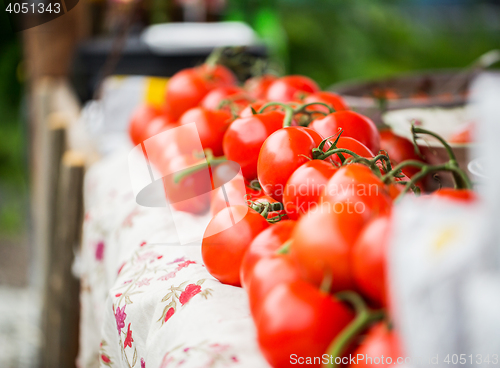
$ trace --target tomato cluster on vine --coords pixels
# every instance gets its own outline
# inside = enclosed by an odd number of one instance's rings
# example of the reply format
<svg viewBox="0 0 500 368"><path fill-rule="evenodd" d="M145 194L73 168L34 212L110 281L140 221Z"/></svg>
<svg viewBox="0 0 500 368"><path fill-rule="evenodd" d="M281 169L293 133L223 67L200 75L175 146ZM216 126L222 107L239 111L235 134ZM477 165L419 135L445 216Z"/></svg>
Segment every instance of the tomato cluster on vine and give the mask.
<svg viewBox="0 0 500 368"><path fill-rule="evenodd" d="M293 366L291 356L299 357L310 366L320 366L326 362L315 359L327 354L333 358L325 365L338 366L337 359L349 353L391 356L394 361L403 354L390 317L389 293L387 289L387 259L393 206L402 196L419 194L423 177L437 171L451 171L459 189L442 189L431 196L471 202L474 196L450 149L450 161L441 165L427 166L411 141L397 136L388 130L380 131L371 119L351 110L342 97L332 92L321 91L316 82L304 76L292 75L281 77L266 75L252 78L238 87L235 76L224 66L205 64L176 73L168 83L163 107L140 106L131 120L130 137L136 145L163 131L195 122L205 154L189 150L191 137L178 136L155 143L159 146L150 160L155 166L175 171L183 167L191 167L186 173L165 181L166 195L171 197L181 192L191 200L172 203L175 209L200 214L210 210L212 217L202 243L202 255L207 270L222 283L244 288L247 292L250 310L256 326L258 342L264 356L274 368ZM224 160L238 164L241 171L235 176L245 185L237 185L225 176ZM210 193L202 186L203 176L218 184ZM435 134L415 127L414 134ZM200 160L206 164L194 169Z"/></svg>

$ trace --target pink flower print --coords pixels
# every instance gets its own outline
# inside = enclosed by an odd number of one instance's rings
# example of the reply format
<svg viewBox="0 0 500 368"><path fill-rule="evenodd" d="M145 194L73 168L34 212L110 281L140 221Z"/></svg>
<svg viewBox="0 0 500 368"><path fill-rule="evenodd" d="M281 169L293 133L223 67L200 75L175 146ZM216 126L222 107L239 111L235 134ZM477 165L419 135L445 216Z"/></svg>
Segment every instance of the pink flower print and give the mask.
<svg viewBox="0 0 500 368"><path fill-rule="evenodd" d="M146 261L150 259L153 259L159 256L161 254L152 251L148 251L138 256L137 261L142 262L142 261Z"/></svg>
<svg viewBox="0 0 500 368"><path fill-rule="evenodd" d="M169 273L165 275L160 277L160 278L157 279L159 280L166 281L176 276L176 272L169 272Z"/></svg>
<svg viewBox="0 0 500 368"><path fill-rule="evenodd" d="M199 285L193 284L189 284L181 294L179 297L179 302L183 305L187 303L193 297L197 294L201 292L201 286Z"/></svg>
<svg viewBox="0 0 500 368"><path fill-rule="evenodd" d="M141 368L146 368L146 366L144 358L141 358L141 362L140 360L141 364Z"/></svg>
<svg viewBox="0 0 500 368"><path fill-rule="evenodd" d="M148 243L146 241L142 241L140 244L140 247L142 247Z"/></svg>
<svg viewBox="0 0 500 368"><path fill-rule="evenodd" d="M126 305L125 304L122 308L118 307L115 313L115 318L117 326L118 332L120 335L121 333L121 329L125 327L125 322L124 322L127 315L126 316L125 309Z"/></svg>
<svg viewBox="0 0 500 368"><path fill-rule="evenodd" d="M170 363L174 361L174 358L168 354L167 352L162 360L162 362L160 368L166 368L169 364Z"/></svg>
<svg viewBox="0 0 500 368"><path fill-rule="evenodd" d="M124 220L122 224L123 227L132 227L133 225L133 221L134 217L140 213L140 209L136 208L134 210L130 212Z"/></svg>
<svg viewBox="0 0 500 368"><path fill-rule="evenodd" d="M183 352L188 352L190 349L190 347L187 347L183 349Z"/></svg>
<svg viewBox="0 0 500 368"><path fill-rule="evenodd" d="M229 348L229 345L216 343L212 343L214 344L210 344L209 346L214 352L221 353L225 351Z"/></svg>
<svg viewBox="0 0 500 368"><path fill-rule="evenodd" d="M174 316L175 310L172 306L171 308L169 308L167 312L165 317L164 322L167 322L172 316L173 314Z"/></svg>
<svg viewBox="0 0 500 368"><path fill-rule="evenodd" d="M126 264L126 262L124 262L120 267L118 271L118 275L119 275Z"/></svg>
<svg viewBox="0 0 500 368"><path fill-rule="evenodd" d="M195 264L196 262L189 260L183 262L179 264L178 263L177 270L178 271L184 268L189 266L191 264Z"/></svg>
<svg viewBox="0 0 500 368"><path fill-rule="evenodd" d="M151 282L152 278L145 278L141 280L136 283L137 287L148 286L150 285L150 280Z"/></svg>
<svg viewBox="0 0 500 368"><path fill-rule="evenodd" d="M133 280L131 279L129 280L127 280L123 282L124 285L127 284L131 283Z"/></svg>
<svg viewBox="0 0 500 368"><path fill-rule="evenodd" d="M106 365L106 363L110 363L111 362L110 358L106 355L105 354L101 354L101 359Z"/></svg>
<svg viewBox="0 0 500 368"><path fill-rule="evenodd" d="M239 362L238 358L235 356L231 356L231 359L232 361L237 363L238 362Z"/></svg>
<svg viewBox="0 0 500 368"><path fill-rule="evenodd" d="M172 264L182 262L185 260L185 257L180 257L182 258L178 258L171 262L167 263L168 264Z"/></svg>
<svg viewBox="0 0 500 368"><path fill-rule="evenodd" d="M126 337L124 343L124 350L127 346L132 347L132 342L134 341L132 337L132 331L130 329L131 323L129 323L127 332Z"/></svg>
<svg viewBox="0 0 500 368"><path fill-rule="evenodd" d="M104 252L104 243L105 242L101 241L97 243L95 253L95 259L98 261L102 261Z"/></svg>

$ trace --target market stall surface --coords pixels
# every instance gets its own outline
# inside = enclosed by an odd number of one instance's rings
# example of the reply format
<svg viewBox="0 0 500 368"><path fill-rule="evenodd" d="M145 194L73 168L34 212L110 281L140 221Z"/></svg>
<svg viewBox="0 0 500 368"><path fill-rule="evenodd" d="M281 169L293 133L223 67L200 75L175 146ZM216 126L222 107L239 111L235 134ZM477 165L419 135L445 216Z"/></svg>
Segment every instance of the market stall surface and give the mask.
<svg viewBox="0 0 500 368"><path fill-rule="evenodd" d="M182 246L176 242L177 235L172 218L165 209L141 207L135 201L130 184L127 157L128 149L116 152L91 167L86 176L84 193L85 203L84 237L82 248L81 277L82 277L80 351L78 362L80 367L114 367L177 367L269 367L257 347L256 332L249 311L247 297L243 289L222 284L211 276L202 263L200 242ZM206 225L207 217L177 213L194 230Z"/></svg>

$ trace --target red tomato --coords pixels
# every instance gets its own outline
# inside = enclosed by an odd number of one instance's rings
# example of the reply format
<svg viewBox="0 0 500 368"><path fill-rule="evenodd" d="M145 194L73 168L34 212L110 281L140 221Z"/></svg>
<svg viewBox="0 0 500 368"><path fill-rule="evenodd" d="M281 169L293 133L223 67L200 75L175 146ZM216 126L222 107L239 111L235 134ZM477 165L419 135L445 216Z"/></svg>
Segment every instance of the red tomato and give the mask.
<svg viewBox="0 0 500 368"><path fill-rule="evenodd" d="M250 200L254 200L262 196L262 192L251 188L247 184L244 189L236 182L232 181L224 185L225 195L222 188L217 188L212 192L211 209L212 216L228 206L226 202L226 195L229 205L233 205L239 204L242 205L247 205L247 200L246 195L250 195Z"/></svg>
<svg viewBox="0 0 500 368"><path fill-rule="evenodd" d="M217 88L208 93L202 100L200 106L208 110L214 110L223 109L229 112L231 112L230 106L234 106L237 107L238 111L242 109L247 106L250 101L250 98L247 94L242 88L235 86L226 86ZM228 101L230 105L221 106L223 101Z"/></svg>
<svg viewBox="0 0 500 368"><path fill-rule="evenodd" d="M415 152L414 146L412 142L405 138L395 135L390 129L385 129L380 131L380 135L381 141L380 145L382 150L385 150L388 154L392 164L395 165L407 160L412 160L423 161ZM409 177L413 176L420 169L413 167L407 167L402 170Z"/></svg>
<svg viewBox="0 0 500 368"><path fill-rule="evenodd" d="M367 166L360 164L351 164L346 166L341 167L333 177L328 182L323 193L322 200L334 204L341 200L346 200L348 204L351 203L355 211L361 214L364 214L366 219L370 219L372 215L384 214L390 212L391 202L385 185Z"/></svg>
<svg viewBox="0 0 500 368"><path fill-rule="evenodd" d="M283 201L284 207L289 217L294 220L298 219L300 215L304 214L312 207L318 204L322 191L328 181L338 169L331 162L319 160L313 160L307 162L294 171L288 180L286 184L283 196Z"/></svg>
<svg viewBox="0 0 500 368"><path fill-rule="evenodd" d="M157 135L165 131L180 126L176 123L169 123L167 118L163 114L150 122L144 134L145 136L145 146L149 161L158 169L163 173L164 167L170 158L189 153L186 151L182 152L179 150L173 155L173 144L177 147L175 140L174 135L167 137ZM165 155L167 150L168 152L166 157ZM167 156L168 160L166 160Z"/></svg>
<svg viewBox="0 0 500 368"><path fill-rule="evenodd" d="M367 117L353 111L346 110L332 113L323 118L314 120L309 126L312 130L313 129L325 137L329 137L338 134L339 128L343 129L342 137L350 137L355 139L367 147L371 151L377 153L380 148L380 135L375 124Z"/></svg>
<svg viewBox="0 0 500 368"><path fill-rule="evenodd" d="M475 192L471 190L465 189L441 188L441 189L432 193L431 196L435 196L443 198L447 198L455 201L469 203L473 202L477 200L477 196Z"/></svg>
<svg viewBox="0 0 500 368"><path fill-rule="evenodd" d="M261 76L251 78L246 81L244 86L245 90L249 93L252 98L257 99L263 99L266 97L267 91L269 87L272 83L278 79L278 77L274 75L270 74L266 74Z"/></svg>
<svg viewBox="0 0 500 368"><path fill-rule="evenodd" d="M302 127L287 127L278 130L269 136L263 144L260 151L257 165L258 179L265 192L270 196L281 202L285 185L289 178L296 169L308 161L308 157L312 159L312 149L318 147L323 139L318 133L311 129Z"/></svg>
<svg viewBox="0 0 500 368"><path fill-rule="evenodd" d="M241 269L241 279L243 287L247 288L250 280L253 268L255 265L261 258L273 255L290 238L293 229L295 225L295 221L284 220L272 225L267 229L261 232L251 243L243 259Z"/></svg>
<svg viewBox="0 0 500 368"><path fill-rule="evenodd" d="M275 368L293 367L298 363L307 364L308 367L321 367L321 357L331 342L347 325L353 319L353 315L349 308L330 295L323 293L313 286L303 281L296 281L281 284L272 289L262 302L259 315L256 321L259 345L263 354L269 363ZM298 359L295 363L293 359Z"/></svg>
<svg viewBox="0 0 500 368"><path fill-rule="evenodd" d="M232 116L229 112L221 110L214 111L205 109L201 107L196 107L185 112L181 117L179 121L181 125L189 124L195 122L201 142L204 149L210 148L215 156L220 156L223 154L222 145L223 137L231 122Z"/></svg>
<svg viewBox="0 0 500 368"><path fill-rule="evenodd" d="M161 115L161 111L153 106L147 105L140 105L133 113L130 121L129 128L129 135L134 145L140 144L144 139L146 129L148 125L152 120Z"/></svg>
<svg viewBox="0 0 500 368"><path fill-rule="evenodd" d="M153 119L146 125L143 136L144 136L144 140L148 139L162 132L178 126L178 124L172 121L169 117L164 114L158 116Z"/></svg>
<svg viewBox="0 0 500 368"><path fill-rule="evenodd" d="M191 108L197 106L209 91L218 87L236 84L236 79L230 70L221 65L211 66L204 64L198 67L185 69L177 73L171 78L167 84L165 106L167 112L171 115L174 120L179 119L182 114Z"/></svg>
<svg viewBox="0 0 500 368"><path fill-rule="evenodd" d="M268 227L269 223L257 212L246 206L236 205L224 209L215 215L207 226L202 244L202 258L209 273L223 283L235 286L241 286L240 279L240 269L241 263L246 251L255 237L262 231ZM229 227L227 225L232 223L233 219L242 219Z"/></svg>
<svg viewBox="0 0 500 368"><path fill-rule="evenodd" d="M345 110L349 110L349 106L347 104L341 96L335 93L326 91L321 91L309 95L305 98L303 102L307 104L309 103L318 102L324 103L332 107L337 111ZM309 107L308 106L308 110L323 111L321 112L329 113L329 109L324 106L320 105L313 105Z"/></svg>
<svg viewBox="0 0 500 368"><path fill-rule="evenodd" d="M318 286L328 277L332 278L331 290L334 292L352 289L354 285L350 263L351 249L358 235L366 222L363 215L351 209L345 202L339 201L335 208L329 203L324 203L303 215L297 223L292 234L292 242L290 248L290 256L296 260L299 269L304 278Z"/></svg>
<svg viewBox="0 0 500 368"><path fill-rule="evenodd" d="M389 330L387 326L384 322L380 322L371 328L360 346L356 349L352 355L361 358L356 362L359 364L350 364L349 367L370 367L374 368L379 367L393 367L397 364L403 364L405 360L398 337L393 330Z"/></svg>
<svg viewBox="0 0 500 368"><path fill-rule="evenodd" d="M299 273L295 265L287 255L273 255L271 256L262 258L257 261L250 272L247 289L251 313L255 319L258 319L260 308L267 294L277 285L301 280Z"/></svg>
<svg viewBox="0 0 500 368"><path fill-rule="evenodd" d="M265 140L273 133L283 127L284 113L276 111L266 111L260 114L253 115L249 117L236 119L230 126L225 134L223 142L223 148L224 154L228 160L237 162L240 166L244 177L249 180L257 178L257 162L260 150Z"/></svg>
<svg viewBox="0 0 500 368"><path fill-rule="evenodd" d="M287 102L301 100L302 94L314 93L319 91L320 89L316 82L307 77L299 75L288 75L280 78L273 82L268 88L266 96L266 100L270 101Z"/></svg>
<svg viewBox="0 0 500 368"><path fill-rule="evenodd" d="M199 171L184 177L180 181L176 182L175 178L176 174L181 172L185 169L200 162L200 159L185 155L186 156L177 156L170 159L167 164L166 171L173 174L168 175L163 178L163 182L166 195L173 208L180 211L188 212L198 214L203 213L209 208L210 202L210 192L212 188L209 168L208 165L201 167Z"/></svg>
<svg viewBox="0 0 500 368"><path fill-rule="evenodd" d="M350 263L352 247L362 229L367 222L379 214L385 214L389 212L391 207L391 201L385 191L384 185L371 171L368 167L360 164L352 164L340 168L329 180L326 186L325 191L320 200L326 202L319 206L314 208L301 217L296 226L292 237L293 241L290 248L291 254L297 261L305 278L318 285L322 283L325 277L332 277L332 291L353 289L353 278Z"/></svg>
<svg viewBox="0 0 500 368"><path fill-rule="evenodd" d="M361 232L352 249L352 263L354 279L359 290L367 297L379 306L386 306L386 257L388 249L388 240L390 221L389 216L381 216L375 218L368 223Z"/></svg>
<svg viewBox="0 0 500 368"><path fill-rule="evenodd" d="M183 130L176 130L171 133L162 134L145 143L149 161L153 163L159 171L162 176L169 175L168 167L170 160L180 156L188 156L195 157L195 153L199 156L202 154L198 137L188 134Z"/></svg>
<svg viewBox="0 0 500 368"><path fill-rule="evenodd" d="M215 189L212 191L211 210L212 215L216 214L224 208L233 205L247 205L248 199L252 199L263 194L262 190L251 189L240 173L240 168L238 164L232 161L224 161L224 162L210 165L213 173L213 184ZM251 197L247 198L247 194Z"/></svg>

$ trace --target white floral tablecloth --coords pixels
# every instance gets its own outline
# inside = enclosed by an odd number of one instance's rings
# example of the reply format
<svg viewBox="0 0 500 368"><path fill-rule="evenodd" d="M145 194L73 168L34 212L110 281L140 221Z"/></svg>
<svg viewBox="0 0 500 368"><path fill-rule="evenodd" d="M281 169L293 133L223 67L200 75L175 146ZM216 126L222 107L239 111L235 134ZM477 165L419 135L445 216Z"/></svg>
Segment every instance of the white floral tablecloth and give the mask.
<svg viewBox="0 0 500 368"><path fill-rule="evenodd" d="M141 207L135 201L129 178L127 156L131 148L124 148L93 165L87 173L84 192L86 208L80 266L82 285L80 343L78 366L82 368L100 367L138 367L142 368L185 367L201 368L206 367L269 367L259 351L256 340L256 334L247 303L247 297L243 289L221 284L208 273L202 262L200 244L180 246L173 221L166 209ZM205 226L208 218L181 214L193 229Z"/></svg>

